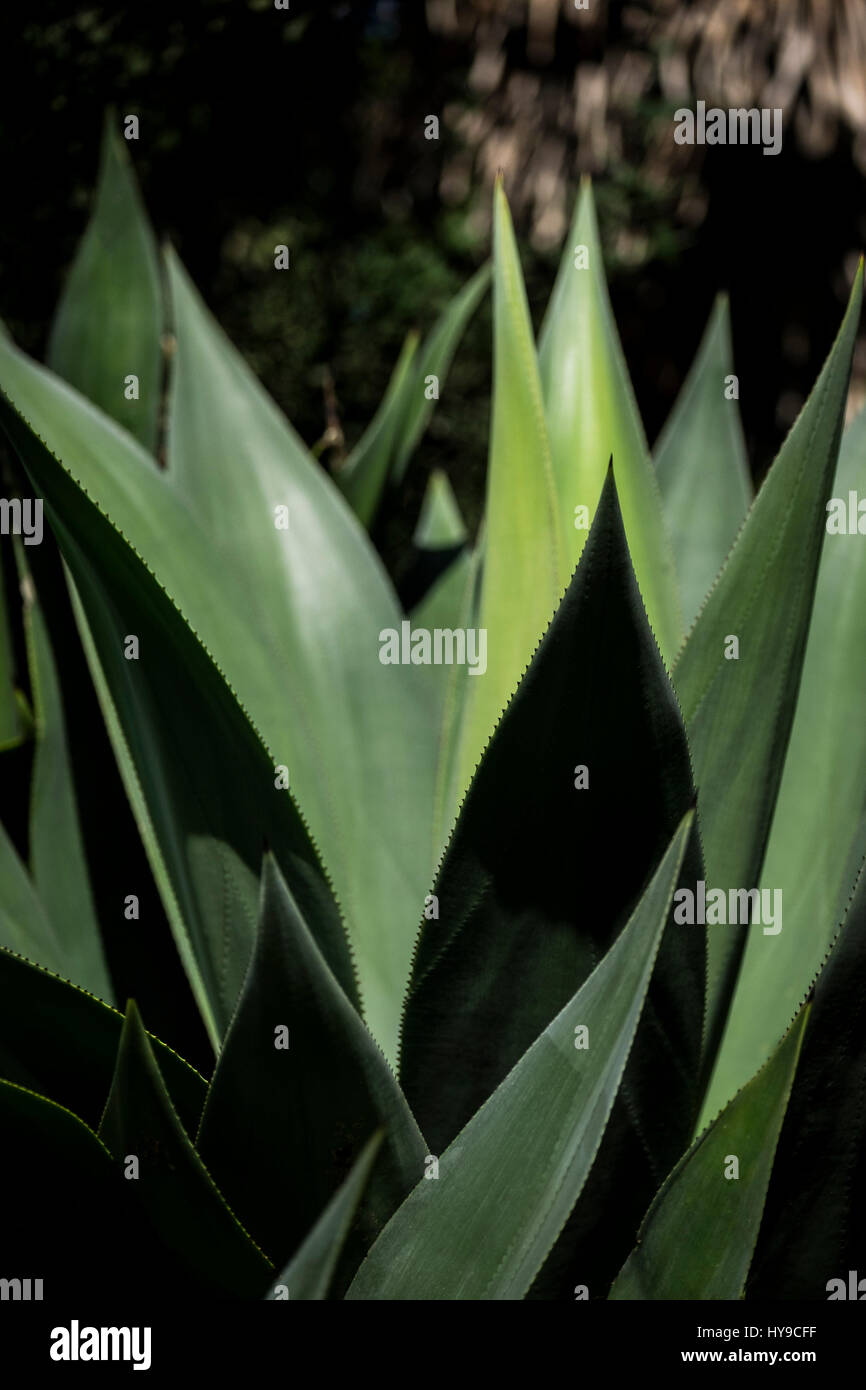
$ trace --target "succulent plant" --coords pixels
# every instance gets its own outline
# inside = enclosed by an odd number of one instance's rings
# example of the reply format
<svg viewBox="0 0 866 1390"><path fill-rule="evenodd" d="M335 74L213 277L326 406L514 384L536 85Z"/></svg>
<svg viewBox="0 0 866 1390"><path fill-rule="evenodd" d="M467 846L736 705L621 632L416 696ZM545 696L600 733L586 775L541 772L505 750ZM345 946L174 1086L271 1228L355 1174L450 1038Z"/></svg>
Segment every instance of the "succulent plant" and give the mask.
<svg viewBox="0 0 866 1390"><path fill-rule="evenodd" d="M62 296L43 368L0 337L0 416L14 462L2 519L13 534L21 603L8 577L0 633L1 757L32 747L25 829L0 826L0 1101L5 1187L20 1194L3 1239L4 1268L39 1265L48 1299L68 1287L82 1242L97 1250L95 1289L142 1282L167 1297L410 1299L825 1299L862 1257L866 960L866 733L860 703L866 668L866 572L856 492L866 492L866 420L842 428L862 291L862 271L821 375L754 500L738 414L727 306L720 298L676 408L651 457L610 309L590 185L584 185L537 345L503 186L495 190L493 255L420 344L410 335L377 416L333 477L309 453L207 312L173 251L158 255L121 140L108 123L96 208ZM136 883L100 922L99 863L87 850L70 686L92 680L110 746L214 1062L208 1079L149 1031L133 998L120 1013L107 944L119 925L145 933ZM470 541L446 478L433 474L415 540L437 575L413 612L404 614L367 531L385 489L399 484L422 436L465 325L492 282L494 327L492 415L485 521ZM37 502L62 561L75 631L45 610L35 548ZM50 1193L47 1245L35 1244L34 1210ZM16 669L23 630L29 674Z"/></svg>

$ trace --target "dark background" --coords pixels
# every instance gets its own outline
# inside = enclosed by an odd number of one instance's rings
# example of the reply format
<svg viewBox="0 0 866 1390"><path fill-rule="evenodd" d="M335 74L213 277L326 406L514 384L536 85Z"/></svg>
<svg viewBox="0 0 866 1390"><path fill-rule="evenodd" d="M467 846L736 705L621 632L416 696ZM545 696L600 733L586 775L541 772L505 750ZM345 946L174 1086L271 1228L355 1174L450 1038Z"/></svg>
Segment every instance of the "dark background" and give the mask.
<svg viewBox="0 0 866 1390"><path fill-rule="evenodd" d="M718 288L730 291L741 408L754 475L759 481L806 395L836 331L860 248L865 241L866 55L840 20L844 7L817 0L737 6L647 0L627 6L595 0L579 15L568 1L470 0L346 3L292 1L287 13L267 0L70 4L49 0L36 7L3 11L0 152L5 211L0 223L0 315L22 347L41 357L60 288L87 218L105 108L140 115L141 138L129 148L157 234L171 239L211 308L309 445L325 432L324 373L333 379L347 448L373 415L407 330L428 330L449 298L488 255L491 178L502 166L522 246L532 313L540 322L581 171L593 173L614 308L650 443L658 433L687 371ZM67 701L88 844L104 924L117 921L124 893L139 890L148 929L111 928L108 948L121 991L134 980L147 1024L204 1067L209 1057L127 809L70 620L57 563L46 547L39 559ZM487 302L463 340L430 428L400 493L387 497L373 536L398 582L410 559L409 540L430 468L446 469L472 529L483 502L490 381L490 314ZM758 148L677 148L672 137L672 111L699 98L727 106L733 80L741 84L737 105L784 105L783 152L771 159ZM3 756L0 813L26 854L27 748ZM273 275L273 246L283 241L292 248L291 275ZM441 117L440 141L423 139L428 114ZM810 47L791 77L796 34ZM854 393L860 398L866 365L858 352Z"/></svg>

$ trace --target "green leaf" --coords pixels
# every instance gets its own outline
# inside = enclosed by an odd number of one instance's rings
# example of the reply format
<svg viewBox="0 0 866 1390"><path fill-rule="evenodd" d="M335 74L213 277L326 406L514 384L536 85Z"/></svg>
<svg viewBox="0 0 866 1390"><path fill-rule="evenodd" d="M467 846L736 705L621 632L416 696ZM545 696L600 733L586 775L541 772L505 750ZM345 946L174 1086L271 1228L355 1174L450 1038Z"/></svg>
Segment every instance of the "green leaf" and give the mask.
<svg viewBox="0 0 866 1390"><path fill-rule="evenodd" d="M753 931L747 942L714 1077L713 1096L720 1100L741 1086L749 1070L762 1062L814 979L844 911L866 848L866 725L861 717L866 675L866 549L860 536L828 535L824 541L799 695L761 878L762 888L782 891L783 929L775 936ZM848 505L849 490L866 496L866 411L844 433L833 493Z"/></svg>
<svg viewBox="0 0 866 1390"><path fill-rule="evenodd" d="M97 1127L111 1082L124 1016L77 986L6 950L0 948L0 1076L49 1097L80 1115L90 1126ZM152 1034L150 1039L182 1124L193 1134L199 1122L205 1094L205 1080L186 1061Z"/></svg>
<svg viewBox="0 0 866 1390"><path fill-rule="evenodd" d="M433 853L434 861L439 861L456 817L461 793L458 758L469 693L475 677L471 678L469 665L433 667L438 720L438 736L434 793ZM478 629L484 554L483 523L473 549L463 551L412 614L413 627L450 629Z"/></svg>
<svg viewBox="0 0 866 1390"><path fill-rule="evenodd" d="M814 388L754 502L730 556L676 662L673 677L686 723L699 799L699 815L705 851L708 885L725 891L757 887L795 707L824 532L825 504L832 485L862 294L862 270L859 271L838 337ZM707 1057L715 1055L749 928L731 924L709 933ZM730 1097L715 1086L709 1093L702 1123ZM739 640L739 659L725 659L732 635Z"/></svg>
<svg viewBox="0 0 866 1390"><path fill-rule="evenodd" d="M48 350L48 365L127 429L151 453L155 452L161 399L163 310L157 250L133 174L126 141L118 134L116 116L109 112L104 128L99 179L93 213L68 276L53 323ZM125 399L125 381L131 374L138 378L138 400Z"/></svg>
<svg viewBox="0 0 866 1390"><path fill-rule="evenodd" d="M24 596L24 621L34 705L36 740L31 783L30 840L31 870L36 891L61 944L66 973L74 982L110 1003L114 997L95 908L77 807L61 692L45 619L21 548L17 549Z"/></svg>
<svg viewBox="0 0 866 1390"><path fill-rule="evenodd" d="M171 392L168 453L174 487L201 515L214 550L229 569L233 606L241 605L255 642L246 637L239 652L230 650L223 625L213 623L214 599L188 613L281 761L290 768L294 788L336 886L356 953L366 1018L388 1055L395 1052L400 999L409 970L412 940L406 926L416 918L429 879L433 746L423 675L418 667L380 663L380 632L399 628L402 616L379 561L355 518L205 311L175 258L170 258L169 271L178 343ZM274 529L274 506L290 506L289 532ZM170 589L183 608L183 585Z"/></svg>
<svg viewBox="0 0 866 1390"><path fill-rule="evenodd" d="M5 583L2 563L0 563L0 752L21 745L25 736L25 728L16 692L15 669L15 659L5 593Z"/></svg>
<svg viewBox="0 0 866 1390"><path fill-rule="evenodd" d="M429 632L458 630L472 624L463 621L475 589L476 566L473 552L463 549L434 583L410 614L413 631L423 630ZM459 695L455 692L454 701L461 706L465 695L469 668L465 664L442 664L429 666L428 671L433 703L433 716L441 737L443 711L451 682L459 683L461 690Z"/></svg>
<svg viewBox="0 0 866 1390"><path fill-rule="evenodd" d="M410 614L412 629L452 631L475 626L480 550L466 547L467 532L447 476L439 469L430 474L413 540L420 566L435 566L435 578ZM451 770L459 734L467 687L468 666L456 663L426 667L433 699L435 727L439 730L437 761L444 759ZM440 847L434 826L434 855L438 857Z"/></svg>
<svg viewBox="0 0 866 1390"><path fill-rule="evenodd" d="M402 615L384 571L357 520L204 310L175 263L171 262L177 335L167 475L126 434L64 384L0 340L0 386L151 569L213 656L279 764L289 767L292 786L334 881L357 957L367 1018L389 1055L395 1054L399 1009L411 958L411 930L430 880L433 738L422 669L380 663L380 631L399 628ZM274 506L289 506L290 531L276 530Z"/></svg>
<svg viewBox="0 0 866 1390"><path fill-rule="evenodd" d="M404 384L405 412L396 433L392 476L395 483L402 482L409 461L425 430L435 407L436 398L428 399L426 388L428 376L436 375L441 390L458 344L487 290L491 275L491 266L487 262L472 277L446 307L422 347L415 365L412 384Z"/></svg>
<svg viewBox="0 0 866 1390"><path fill-rule="evenodd" d="M312 1229L279 1277L268 1296L275 1299L278 1288L282 1296L294 1300L322 1300L327 1298L338 1260L382 1143L383 1132L379 1131L367 1143L355 1162L347 1178L334 1195Z"/></svg>
<svg viewBox="0 0 866 1390"><path fill-rule="evenodd" d="M578 507L586 507L591 521L600 497L609 460L613 460L630 553L651 626L666 664L670 666L682 631L673 558L658 487L610 305L604 273L603 259L590 182L583 180L569 236L539 340L539 361L556 490L556 510L570 574L579 557L588 532L576 527ZM575 264L577 248L585 248L589 263L583 268Z"/></svg>
<svg viewBox="0 0 866 1390"><path fill-rule="evenodd" d="M638 1243L612 1287L611 1300L741 1300L757 1237L777 1144L793 1082L809 1010L808 1005L803 1008L769 1060L685 1154L656 1196L639 1231Z"/></svg>
<svg viewBox="0 0 866 1390"><path fill-rule="evenodd" d="M89 663L117 759L181 958L215 1047L229 1023L252 950L261 848L265 839L272 845L333 968L347 989L353 990L352 968L339 916L315 850L290 793L277 788L274 760L195 634L129 544L12 410L3 406L2 421L40 497L74 581L73 600ZM138 637L138 659L126 660L127 637Z"/></svg>
<svg viewBox="0 0 866 1390"><path fill-rule="evenodd" d="M494 195L494 380L486 510L487 543L483 571L479 623L486 636L486 672L471 681L459 759L460 790L467 786L483 748L552 615L570 574L563 552L560 523L529 310L507 201L499 178Z"/></svg>
<svg viewBox="0 0 866 1390"><path fill-rule="evenodd" d="M138 1293L136 1259L126 1278L123 1253L133 1244L138 1259L140 1231L114 1175L109 1154L93 1132L78 1116L51 1100L6 1080L0 1080L0 1181L6 1195L2 1229L3 1277L42 1279L45 1302L86 1297L109 1269L116 1281L119 1269L124 1269L123 1288Z"/></svg>
<svg viewBox="0 0 866 1390"><path fill-rule="evenodd" d="M823 1300L842 1292L828 1281L841 1280L846 1288L843 1297L862 1298L865 1285L851 1292L849 1271L856 1271L855 1283L866 1275L862 1253L866 1247L866 1108L862 1102L866 1089L866 873L862 867L843 924L817 982L803 1050L779 1143L758 1244L747 1290L749 1298L780 1300Z"/></svg>
<svg viewBox="0 0 866 1390"><path fill-rule="evenodd" d="M420 515L413 537L413 545L418 549L435 551L460 546L467 540L467 530L451 485L447 476L441 469L434 469L430 474L424 496Z"/></svg>
<svg viewBox="0 0 866 1390"><path fill-rule="evenodd" d="M461 620L465 612L468 597L473 591L479 556L474 550L463 549L434 583L412 611L410 616L413 630L423 629L431 633L436 629L453 630L465 625ZM458 664L430 665L429 674L437 709L441 707L444 690ZM462 669L465 675L467 671L465 664Z"/></svg>
<svg viewBox="0 0 866 1390"><path fill-rule="evenodd" d="M134 1192L168 1248L225 1294L244 1297L262 1296L273 1265L252 1242L227 1205L194 1148L176 1112L134 1002L130 1001L123 1027L112 1084L98 1134L121 1167L125 1179L136 1184ZM131 1158L137 1159L137 1175L132 1177Z"/></svg>
<svg viewBox="0 0 866 1390"><path fill-rule="evenodd" d="M28 874L5 828L0 823L0 946L11 949L48 968L65 974L66 956L63 946L46 914Z"/></svg>
<svg viewBox="0 0 866 1390"><path fill-rule="evenodd" d="M428 389L430 376L435 376L441 390L457 346L489 283L491 266L484 264L449 303L418 353L418 333L408 335L378 411L344 464L334 475L337 484L364 525L369 527L373 521L390 472L392 482L399 483L404 477L408 463L429 423L439 395L431 396Z"/></svg>
<svg viewBox="0 0 866 1390"><path fill-rule="evenodd" d="M393 456L396 435L406 408L406 391L416 384L412 368L419 341L417 333L410 333L406 339L377 413L343 465L334 474L334 480L362 523L369 528L373 521L386 484Z"/></svg>
<svg viewBox="0 0 866 1390"><path fill-rule="evenodd" d="M407 1097L435 1153L452 1140L586 978L622 928L693 797L685 734L672 688L649 629L632 572L612 475L602 495L591 536L571 585L481 760L433 888L439 913L422 924L404 1016L400 1071ZM657 1117L664 1111L665 1144L680 1130L686 1144L698 1099L694 1086L701 1045L704 933L675 928L678 982L665 1012L682 1072L668 1080L668 1100L654 1103Z"/></svg>
<svg viewBox="0 0 866 1390"><path fill-rule="evenodd" d="M197 1147L230 1201L241 1211L254 1236L280 1255L297 1249L374 1129L385 1127L387 1137L362 1208L359 1237L362 1252L423 1171L425 1145L395 1080L375 1042L337 982L314 941L302 911L269 854L264 861L258 938L249 974L208 1092Z"/></svg>
<svg viewBox="0 0 866 1390"><path fill-rule="evenodd" d="M670 417L655 446L654 458L665 514L674 549L685 626L688 631L725 560L752 501L752 488L737 401L726 397L726 382L733 373L730 321L727 297L719 294L696 357Z"/></svg>
<svg viewBox="0 0 866 1390"><path fill-rule="evenodd" d="M356 1299L518 1299L524 1296L578 1198L599 1147L634 1038L692 824L692 811L684 818L631 919L606 956L439 1159L439 1180L421 1181L388 1224L359 1269L347 1296ZM576 1047L578 1026L589 1028L589 1048Z"/></svg>

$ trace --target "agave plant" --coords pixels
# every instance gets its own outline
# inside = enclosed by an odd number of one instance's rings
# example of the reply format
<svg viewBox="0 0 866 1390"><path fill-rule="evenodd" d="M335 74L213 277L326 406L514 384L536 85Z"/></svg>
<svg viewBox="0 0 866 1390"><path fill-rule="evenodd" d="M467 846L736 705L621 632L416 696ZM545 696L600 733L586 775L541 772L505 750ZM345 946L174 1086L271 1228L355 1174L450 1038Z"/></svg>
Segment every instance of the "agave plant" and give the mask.
<svg viewBox="0 0 866 1390"><path fill-rule="evenodd" d="M726 301L719 299L678 404L651 458L610 310L591 188L585 184L537 345L503 187L496 186L493 255L421 343L410 336L378 413L342 468L331 477L294 433L207 312L172 250L159 256L120 140L108 126L95 209L56 315L45 368L0 338L1 420L21 472L4 506L21 584L0 625L0 709L4 747L34 746L26 843L0 828L0 1091L6 1180L21 1196L4 1236L3 1266L33 1262L31 1201L55 1191L44 1296L64 1292L77 1239L122 1259L123 1282L157 1268L162 1292L253 1299L651 1299L826 1298L862 1257L866 950L866 729L859 710L866 665L866 569L855 495L866 488L866 422L842 428L862 291L861 273L819 379L754 500L739 421ZM86 670L213 1061L208 1080L149 1030L132 999L121 1014L104 948L117 923L97 920L99 864L85 854L69 685ZM492 282L494 329L492 414L485 522L470 542L446 478L432 476L414 543L435 559L437 579L407 616L365 530L410 463L465 325ZM61 555L84 666L55 659L62 633L46 619L33 550L37 500ZM853 507L853 535L827 525L834 495ZM140 905L132 883L116 914L137 931ZM22 622L30 676L15 671Z"/></svg>

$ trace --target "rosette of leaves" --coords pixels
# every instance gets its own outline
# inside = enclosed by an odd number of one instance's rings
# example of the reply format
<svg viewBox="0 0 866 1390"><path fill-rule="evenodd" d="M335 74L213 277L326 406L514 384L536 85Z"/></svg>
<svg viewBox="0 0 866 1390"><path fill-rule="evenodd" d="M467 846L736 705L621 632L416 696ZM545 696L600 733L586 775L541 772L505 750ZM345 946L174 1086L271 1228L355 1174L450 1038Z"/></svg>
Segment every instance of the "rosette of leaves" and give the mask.
<svg viewBox="0 0 866 1390"><path fill-rule="evenodd" d="M82 1285L82 1250L92 1256L91 1284L171 1297L412 1299L821 1297L862 1250L864 914L866 731L858 713L866 661L866 564L860 537L826 535L827 500L866 487L866 425L842 426L862 289L859 273L825 368L754 498L737 413L727 305L719 299L673 417L650 454L608 301L590 186L581 187L563 262L536 343L504 190L496 187L493 255L421 343L410 337L377 415L335 479L317 463L213 321L173 252L158 253L119 136L108 127L94 214L67 280L44 367L0 339L1 415L19 496L40 499L66 588L59 596L45 557L19 540L6 558L0 672L5 760L28 751L26 795L5 798L0 844L0 1099L5 1187L17 1195L3 1234L4 1269L40 1264L48 1300ZM417 608L405 615L365 530L385 489L404 477L434 406L424 384L436 375L447 411L447 369L466 322L493 285L493 394L485 522L469 538L447 479L434 474L414 542L436 575ZM140 947L141 988L118 990L111 934L140 930L133 887L108 921L92 822L98 798L83 782L78 682L94 700L212 1059L199 1071L147 1027L148 946ZM699 884L783 889L783 929L682 922L675 905ZM384 633L411 629L485 630L487 668L380 661Z"/></svg>

